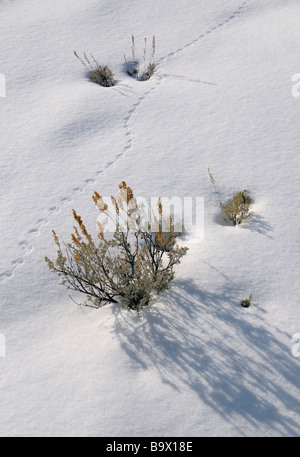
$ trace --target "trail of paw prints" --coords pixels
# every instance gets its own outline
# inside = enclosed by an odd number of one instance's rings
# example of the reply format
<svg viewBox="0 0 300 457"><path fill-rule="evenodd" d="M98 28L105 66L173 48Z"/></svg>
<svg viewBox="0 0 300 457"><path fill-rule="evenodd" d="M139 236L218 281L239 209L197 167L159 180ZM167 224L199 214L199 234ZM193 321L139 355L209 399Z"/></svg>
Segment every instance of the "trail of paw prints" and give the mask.
<svg viewBox="0 0 300 457"><path fill-rule="evenodd" d="M125 120L124 127L127 131L126 135L128 138L127 144L121 153L117 155L115 161L110 165L114 167L120 158L124 158L126 153L133 147L135 140L134 128L131 124L135 114L141 109L144 103L155 90L160 86L166 75L162 73L157 69L154 75L151 79L152 85L137 101L128 112L128 114ZM157 62L156 66L166 61L170 58L177 56L181 52L195 44L200 40L214 31L235 19L241 14L251 0L245 0L227 19L213 27L193 40L193 41L163 57ZM214 83L198 80L194 82L198 82L204 84L212 84Z"/></svg>
<svg viewBox="0 0 300 457"><path fill-rule="evenodd" d="M219 29L232 21L242 14L251 0L246 0L241 4L242 5L236 9L228 18L211 28L205 32L204 32L196 38L195 39L174 51L173 51L160 59L157 64L158 65L169 60L169 59L174 57L188 48L189 48L198 43L200 40L209 35L213 32Z"/></svg>
<svg viewBox="0 0 300 457"><path fill-rule="evenodd" d="M75 197L83 192L87 186L96 183L98 178L101 176L117 162L122 155L121 153L116 156L114 160L107 163L103 169L97 171L94 178L85 179L83 183L80 187L73 187L71 195L62 198L57 206L50 207L48 215L44 218L37 221L35 226L27 232L24 240L20 241L18 245L23 252L20 256L11 262L11 268L1 273L0 274L0 282L4 280L12 278L16 269L24 264L27 256L33 252L33 241L40 233L43 228L48 225L52 217L56 215L71 202L72 202Z"/></svg>
<svg viewBox="0 0 300 457"><path fill-rule="evenodd" d="M97 170L93 178L85 179L83 183L80 187L74 187L70 195L62 198L57 206L50 207L48 214L46 217L37 221L35 226L30 229L26 234L25 239L19 242L19 246L22 251L22 254L11 262L11 268L1 273L0 274L0 282L4 280L12 278L16 269L24 264L27 256L33 252L33 241L40 233L43 228L48 225L52 217L57 214L69 204L90 185L97 183L99 178L105 174L110 169L116 166L117 162L123 158L128 151L132 148L134 141L134 136L133 127L130 125L132 118L150 93L157 87L152 85L144 94L139 97L137 101L128 112L124 125L126 130L127 142L122 151L116 155L113 161L109 161L102 169ZM159 83L161 78L159 76L156 79Z"/></svg>
<svg viewBox="0 0 300 457"><path fill-rule="evenodd" d="M142 106L144 101L148 98L150 94L160 86L163 80L166 75L156 70L155 76L151 78L152 81L156 81L156 84L151 87L144 95L139 98L139 100L128 113L128 115L125 119L125 129L127 130L128 142L124 152L120 155L124 156L128 149L131 149L134 143L134 134L133 127L129 125L133 116ZM157 67L162 63L173 57L177 56L181 52L190 47L198 42L203 38L219 28L220 28L238 17L243 11L251 0L245 0L228 18L218 24L196 38L182 47L170 53L163 57L157 62L156 67ZM206 81L199 80L194 81L204 84L214 84Z"/></svg>
<svg viewBox="0 0 300 457"><path fill-rule="evenodd" d="M1 273L0 274L0 282L4 280L12 278L16 269L24 264L27 256L32 253L33 249L33 240L39 235L41 231L45 226L49 224L51 218L57 214L73 200L75 196L83 192L88 185L96 182L96 178L92 179L86 179L82 185L82 186L73 188L73 193L69 196L62 198L57 206L50 207L48 215L44 218L37 221L35 226L29 230L27 232L24 240L20 241L18 245L22 250L22 255L15 259L11 263L11 268ZM97 177L105 173L106 169L97 171ZM112 162L109 162L106 166L108 169L111 166Z"/></svg>
<svg viewBox="0 0 300 457"><path fill-rule="evenodd" d="M132 108L128 113L128 115L125 119L125 129L127 130L128 142L124 152L119 155L124 156L128 149L131 149L134 143L134 134L133 127L129 125L133 116L142 106L144 102L154 90L156 90L161 84L163 80L166 75L156 70L155 76L151 78L151 81L156 81L156 84L151 87L144 95L139 98L139 100ZM245 0L237 10L232 13L228 18L221 22L182 47L174 51L163 57L158 61L156 65L157 67L162 63L173 57L177 56L181 52L197 43L203 38L219 28L220 28L238 17L243 11L251 0ZM214 84L212 83L200 80L194 82L197 82L204 84Z"/></svg>
<svg viewBox="0 0 300 457"><path fill-rule="evenodd" d="M141 108L144 102L154 90L156 90L161 84L163 80L166 75L156 70L155 76L151 78L151 81L156 81L156 84L154 85L138 99L138 101L132 108L128 113L128 115L125 119L125 124L124 126L127 131L128 142L123 151L119 156L124 156L127 151L133 147L134 141L134 132L133 128L130 124L134 114ZM198 42L203 38L219 28L220 28L236 18L241 15L243 11L251 0L245 0L227 19L221 22L182 47L174 51L163 57L158 61L156 65L157 67L162 63L173 57L177 56L181 52L190 47ZM213 84L213 83L200 80L194 82L197 82L204 84Z"/></svg>
<svg viewBox="0 0 300 457"><path fill-rule="evenodd" d="M10 269L0 273L0 282L12 277L16 269L24 264L26 258L33 250L32 241L50 221L51 217L57 214L73 200L76 196L84 191L86 187L97 182L98 178L107 172L110 168L114 167L121 158L124 158L126 153L133 147L135 139L134 136L134 130L131 124L132 119L152 92L159 87L164 76L157 73L155 77L151 79L157 83L151 86L138 100L129 111L125 121L124 126L127 131L127 143L119 154L116 155L113 161L107 163L103 169L97 171L94 177L86 179L80 187L75 187L70 195L61 199L60 203L56 206L49 208L50 211L44 219L39 219L34 227L30 229L27 233L26 239L19 243L19 247L23 249L23 254L12 261ZM251 0L245 0L239 8L230 15L227 19L200 35L192 41L165 56L157 62L157 66L171 58L176 56L181 52L197 43L201 39L235 19L240 15Z"/></svg>
<svg viewBox="0 0 300 457"><path fill-rule="evenodd" d="M134 129L132 125L132 120L136 114L142 107L144 103L147 99L157 87L161 84L163 78L160 74L156 74L155 76L151 78L152 82L151 88L146 91L138 100L128 112L128 114L125 120L124 126L127 131L127 135L128 139L127 144L124 148L124 150L122 154L123 158L127 152L134 146L135 138ZM152 84L155 80L156 84Z"/></svg>

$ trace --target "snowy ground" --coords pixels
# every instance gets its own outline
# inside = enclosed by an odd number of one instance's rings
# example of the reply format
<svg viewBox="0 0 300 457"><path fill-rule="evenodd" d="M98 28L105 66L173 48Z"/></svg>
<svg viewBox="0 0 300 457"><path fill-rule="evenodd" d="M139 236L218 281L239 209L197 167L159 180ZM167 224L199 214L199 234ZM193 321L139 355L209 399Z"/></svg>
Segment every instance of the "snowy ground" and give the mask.
<svg viewBox="0 0 300 457"><path fill-rule="evenodd" d="M6 338L6 357L0 357L0 436L294 436L300 434L300 358L292 356L292 335L300 332L299 292L300 142L299 128L300 100L292 96L292 76L300 71L300 5L298 0L182 0L162 1L54 0L46 3L38 0L0 1L0 71L6 78L6 98L0 98L1 193L0 332ZM188 255L182 260L173 288L138 318L114 305L97 311L77 307L47 268L43 256L55 256L51 228L67 239L72 229L72 207L79 211L89 229L94 227L98 213L90 197L95 189L103 195L115 194L119 182L124 178L139 196L199 196L205 198L205 235L201 244L190 238ZM123 54L130 56L131 33L136 37L137 51L141 56L144 37L157 36L157 72L147 83L133 80L124 71ZM253 219L240 228L224 225L220 218L219 203L245 187L255 199ZM73 57L73 51L89 51L113 69L119 85L108 89L89 82L79 62ZM238 303L251 293L255 299L252 307L243 310ZM206 168L210 167L220 193L215 194Z"/></svg>

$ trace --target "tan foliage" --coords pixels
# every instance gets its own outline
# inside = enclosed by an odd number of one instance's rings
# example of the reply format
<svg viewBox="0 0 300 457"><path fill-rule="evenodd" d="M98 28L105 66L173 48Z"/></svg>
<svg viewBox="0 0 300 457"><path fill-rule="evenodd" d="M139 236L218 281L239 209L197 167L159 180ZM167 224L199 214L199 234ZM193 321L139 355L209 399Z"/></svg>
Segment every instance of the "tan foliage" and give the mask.
<svg viewBox="0 0 300 457"><path fill-rule="evenodd" d="M240 191L232 197L232 199L228 201L224 204L220 202L221 207L223 212L223 219L227 221L228 219L232 222L234 226L243 222L253 213L250 211L251 199L247 192L245 188L243 191Z"/></svg>

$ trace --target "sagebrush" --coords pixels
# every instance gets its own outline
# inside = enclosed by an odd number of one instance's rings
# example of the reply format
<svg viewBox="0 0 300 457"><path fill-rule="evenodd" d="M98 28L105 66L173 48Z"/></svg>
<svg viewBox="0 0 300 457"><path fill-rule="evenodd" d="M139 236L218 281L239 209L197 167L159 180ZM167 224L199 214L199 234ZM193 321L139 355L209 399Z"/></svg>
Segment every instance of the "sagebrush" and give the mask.
<svg viewBox="0 0 300 457"><path fill-rule="evenodd" d="M106 66L100 65L91 53L89 58L85 52L82 59L75 50L74 52L75 57L78 58L84 67L89 73L89 76L92 81L104 87L111 87L117 84L117 82L114 77L112 71ZM92 59L93 65L91 62Z"/></svg>
<svg viewBox="0 0 300 457"><path fill-rule="evenodd" d="M151 52L148 58L147 42L147 38L144 38L143 61L143 65L139 64L136 55L135 42L135 38L132 34L131 41L132 39L131 52L131 60L129 61L127 60L126 55L124 55L125 63L128 74L133 77L140 81L145 81L150 79L154 72L156 67L155 61L156 43L156 39L154 34L152 38Z"/></svg>
<svg viewBox="0 0 300 457"><path fill-rule="evenodd" d="M220 202L221 207L223 212L223 219L227 221L228 220L232 222L234 226L243 222L248 218L249 218L252 213L250 210L250 206L252 202L251 197L247 194L247 190L245 189L236 193L232 198L233 199L228 201L224 204Z"/></svg>
<svg viewBox="0 0 300 457"><path fill-rule="evenodd" d="M113 211L109 209L102 196L95 192L92 199L102 214L114 222L115 230L111 237L104 236L105 226L102 221L97 222L99 232L97 243L86 229L80 216L73 209L73 215L77 224L71 236L71 242L63 244L53 230L54 240L57 246L57 257L55 263L46 257L45 259L51 271L57 273L62 279L61 283L70 289L84 293L88 301L83 304L100 307L108 303L119 303L122 307L139 311L153 300L154 296L167 289L174 277L174 266L179 263L187 251L187 247L179 247L176 241L177 235L173 218L169 217L169 232L164 232L162 228L163 210L160 199L158 203L158 217L155 221L155 226L145 219L142 206L138 204L130 187L123 181L119 186L119 193L118 198L111 197Z"/></svg>
<svg viewBox="0 0 300 457"><path fill-rule="evenodd" d="M241 301L241 306L247 308L251 305L251 302L253 297L251 294L249 297Z"/></svg>

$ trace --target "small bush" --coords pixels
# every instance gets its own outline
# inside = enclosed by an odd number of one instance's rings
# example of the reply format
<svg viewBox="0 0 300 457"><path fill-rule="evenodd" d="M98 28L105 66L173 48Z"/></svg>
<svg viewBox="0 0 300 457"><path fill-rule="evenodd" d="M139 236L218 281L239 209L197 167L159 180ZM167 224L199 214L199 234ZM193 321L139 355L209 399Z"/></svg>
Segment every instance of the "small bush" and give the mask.
<svg viewBox="0 0 300 457"><path fill-rule="evenodd" d="M148 64L146 71L144 71L140 77L140 81L145 81L150 79L153 74L156 67L155 64L150 64L152 63Z"/></svg>
<svg viewBox="0 0 300 457"><path fill-rule="evenodd" d="M101 66L93 56L91 53L91 58L94 62L95 68L94 68L85 52L83 60L74 50L74 55L79 59L82 64L89 73L89 76L92 81L104 87L111 87L117 84L117 81L114 79L112 71L106 66Z"/></svg>
<svg viewBox="0 0 300 457"><path fill-rule="evenodd" d="M150 79L154 72L156 67L155 63L155 59L156 43L155 35L153 35L152 40L152 48L148 64L147 61L147 38L144 39L143 62L143 69L141 69L136 58L135 47L135 38L132 34L132 42L131 51L132 57L131 61L127 61L125 54L124 56L127 72L130 76L135 78L140 81L145 81Z"/></svg>
<svg viewBox="0 0 300 457"><path fill-rule="evenodd" d="M150 223L144 218L142 205L138 205L130 187L123 181L120 185L118 199L111 197L114 210L114 215L108 208L103 199L96 191L93 195L93 199L100 212L114 222L115 230L110 239L104 236L104 222L97 222L99 232L97 244L87 231L80 216L73 209L73 215L77 224L74 228L75 232L71 236L71 242L67 244L61 242L53 230L54 240L57 246L57 258L55 262L46 257L45 259L51 271L57 273L62 279L61 283L70 289L84 293L89 301L85 304L99 308L108 303L119 302L122 307L139 311L150 303L154 296L168 288L174 277L174 267L187 252L187 248L178 246L176 242L177 233L172 219L169 232L162 232L162 222L157 220L157 231L152 228ZM160 218L163 219L162 206L159 200L158 205Z"/></svg>
<svg viewBox="0 0 300 457"><path fill-rule="evenodd" d="M251 294L248 298L241 301L241 306L244 307L248 308L251 304L251 301L253 297Z"/></svg>
<svg viewBox="0 0 300 457"><path fill-rule="evenodd" d="M243 222L252 214L249 210L251 203L251 198L247 193L246 189L239 192L233 196L232 200L230 200L224 204L220 203L223 213L223 219L227 221L228 219L232 222L234 226Z"/></svg>

